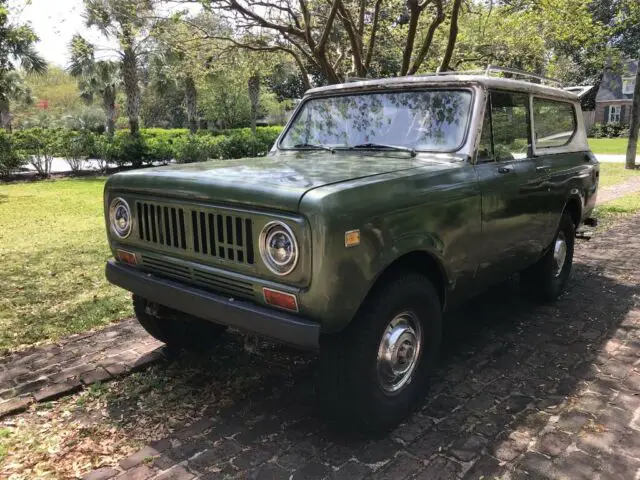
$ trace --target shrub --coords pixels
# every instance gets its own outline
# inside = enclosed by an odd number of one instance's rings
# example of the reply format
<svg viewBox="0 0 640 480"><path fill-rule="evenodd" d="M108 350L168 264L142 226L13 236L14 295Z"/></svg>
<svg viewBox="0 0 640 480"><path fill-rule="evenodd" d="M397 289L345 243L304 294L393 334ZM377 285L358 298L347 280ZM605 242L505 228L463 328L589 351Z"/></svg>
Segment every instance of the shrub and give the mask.
<svg viewBox="0 0 640 480"><path fill-rule="evenodd" d="M146 160L146 149L144 141L141 137L136 136L132 136L127 133L125 134L116 135L113 140L112 152L113 156L113 161L120 166L130 164L135 168L139 168Z"/></svg>
<svg viewBox="0 0 640 480"><path fill-rule="evenodd" d="M628 137L629 131L629 125L624 123L595 123L592 127L589 133L589 137L596 138L621 138Z"/></svg>
<svg viewBox="0 0 640 480"><path fill-rule="evenodd" d="M11 135L0 129L0 177L4 177L10 175L25 163L25 159L16 149Z"/></svg>
<svg viewBox="0 0 640 480"><path fill-rule="evenodd" d="M115 163L118 156L117 147L116 143L113 138L104 135L96 137L95 142L93 155L98 165L99 170L105 171L109 164L110 163Z"/></svg>
<svg viewBox="0 0 640 480"><path fill-rule="evenodd" d="M35 128L19 131L13 134L16 147L19 152L27 157L28 161L36 170L41 175L45 177L49 176L54 156L59 155L61 148L60 138L61 134L60 130Z"/></svg>
<svg viewBox="0 0 640 480"><path fill-rule="evenodd" d="M60 155L63 156L73 172L78 172L82 167L85 160L94 155L95 147L95 136L89 131L84 130L80 131L69 131L61 132L60 145Z"/></svg>
<svg viewBox="0 0 640 480"><path fill-rule="evenodd" d="M187 138L190 134L189 129L173 129L151 128L147 128L145 129L141 129L140 132L141 137L146 139L153 138L163 138L167 140L176 138L180 137Z"/></svg>
<svg viewBox="0 0 640 480"><path fill-rule="evenodd" d="M71 130L88 130L94 133L104 133L105 129L106 116L102 108L94 104L92 105L84 105L73 110L67 115L62 118L62 124L67 128Z"/></svg>
<svg viewBox="0 0 640 480"><path fill-rule="evenodd" d="M256 130L256 136L254 137L250 129L239 129L231 131L220 144L221 154L222 158L229 159L258 156L263 156L267 154L275 142L282 129L281 127L264 127Z"/></svg>
<svg viewBox="0 0 640 480"><path fill-rule="evenodd" d="M187 137L189 138L177 140L174 144L176 161L179 163L189 163L205 161L210 158L210 146L206 137L192 136Z"/></svg>
<svg viewBox="0 0 640 480"><path fill-rule="evenodd" d="M143 140L145 147L145 160L149 162L160 161L166 162L174 158L175 155L174 140L161 137L151 137Z"/></svg>

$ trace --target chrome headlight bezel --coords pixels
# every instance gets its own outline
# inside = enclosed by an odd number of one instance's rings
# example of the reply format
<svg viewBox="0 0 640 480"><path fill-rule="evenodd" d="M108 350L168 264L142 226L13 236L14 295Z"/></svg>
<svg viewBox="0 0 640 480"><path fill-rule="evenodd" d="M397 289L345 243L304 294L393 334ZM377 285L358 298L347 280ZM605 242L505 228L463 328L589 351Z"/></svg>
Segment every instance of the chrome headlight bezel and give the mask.
<svg viewBox="0 0 640 480"><path fill-rule="evenodd" d="M120 239L125 239L132 233L133 224L131 210L127 202L122 197L116 197L111 200L109 208L109 220L111 232ZM118 219L117 214L122 211L126 211L127 222L125 226L121 227L118 223Z"/></svg>
<svg viewBox="0 0 640 480"><path fill-rule="evenodd" d="M271 221L264 226L260 234L259 241L259 248L262 260L266 267L274 274L280 276L285 276L294 271L298 263L299 257L299 249L297 239L291 228L285 223L281 221ZM268 247L268 242L272 239L275 234L283 234L288 237L293 247L291 258L285 262L281 262L274 258L271 254Z"/></svg>

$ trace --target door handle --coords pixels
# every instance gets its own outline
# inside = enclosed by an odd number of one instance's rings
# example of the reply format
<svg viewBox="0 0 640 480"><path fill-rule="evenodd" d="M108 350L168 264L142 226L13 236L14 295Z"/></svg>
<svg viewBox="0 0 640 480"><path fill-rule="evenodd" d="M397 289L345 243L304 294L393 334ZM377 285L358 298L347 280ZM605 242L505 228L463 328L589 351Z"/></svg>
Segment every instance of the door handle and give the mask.
<svg viewBox="0 0 640 480"><path fill-rule="evenodd" d="M540 172L544 172L549 171L551 167L547 166L537 166L536 169L536 171Z"/></svg>
<svg viewBox="0 0 640 480"><path fill-rule="evenodd" d="M513 167L509 166L503 166L498 168L498 173L503 174L509 173L513 171Z"/></svg>

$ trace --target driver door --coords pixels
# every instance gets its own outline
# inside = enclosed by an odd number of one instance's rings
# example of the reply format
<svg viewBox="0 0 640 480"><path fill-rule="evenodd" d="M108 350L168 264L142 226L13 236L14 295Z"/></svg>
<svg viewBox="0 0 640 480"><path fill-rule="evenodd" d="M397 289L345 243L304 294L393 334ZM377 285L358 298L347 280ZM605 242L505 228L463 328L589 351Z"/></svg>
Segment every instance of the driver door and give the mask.
<svg viewBox="0 0 640 480"><path fill-rule="evenodd" d="M531 147L530 108L529 95L512 92L491 91L488 100L480 143L475 165L482 201L482 220L483 256L477 273L488 284L497 283L532 264L543 249L542 243L545 219L543 205L539 205L539 191L542 186L542 176L538 175Z"/></svg>

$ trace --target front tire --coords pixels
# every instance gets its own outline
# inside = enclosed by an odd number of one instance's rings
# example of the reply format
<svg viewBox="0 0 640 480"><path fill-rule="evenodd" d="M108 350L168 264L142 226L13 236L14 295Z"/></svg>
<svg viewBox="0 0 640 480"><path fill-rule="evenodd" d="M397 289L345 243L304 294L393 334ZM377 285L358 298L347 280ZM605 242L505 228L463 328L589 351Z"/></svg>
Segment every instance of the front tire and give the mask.
<svg viewBox="0 0 640 480"><path fill-rule="evenodd" d="M411 273L401 273L389 278L371 292L351 324L340 334L322 337L318 378L318 396L322 408L333 417L362 429L372 431L385 431L395 426L409 414L425 393L428 386L428 378L439 352L442 334L442 309L439 298L432 283L422 275Z"/></svg>
<svg viewBox="0 0 640 480"><path fill-rule="evenodd" d="M535 299L546 301L555 301L561 294L565 288L571 273L573 259L575 236L575 226L569 213L563 212L557 233L549 249L539 261L527 270L521 273L521 282L526 293Z"/></svg>
<svg viewBox="0 0 640 480"><path fill-rule="evenodd" d="M220 325L156 304L152 303L137 295L133 295L133 305L135 314L139 322L146 331L155 338L166 344L171 350L203 350L211 347L222 333L226 332L227 326Z"/></svg>

